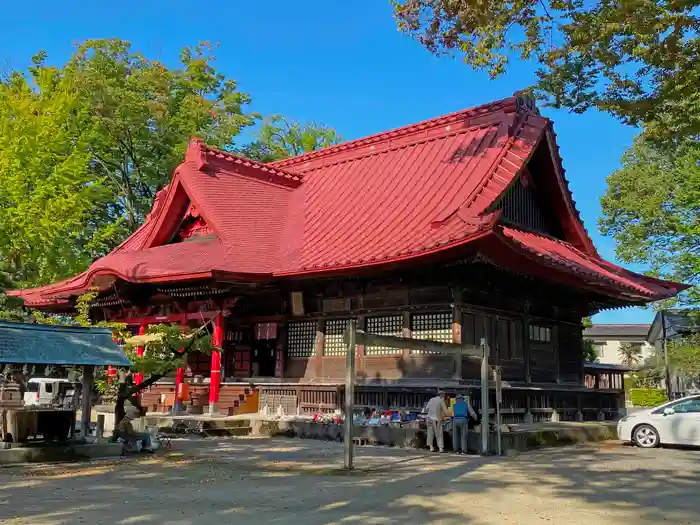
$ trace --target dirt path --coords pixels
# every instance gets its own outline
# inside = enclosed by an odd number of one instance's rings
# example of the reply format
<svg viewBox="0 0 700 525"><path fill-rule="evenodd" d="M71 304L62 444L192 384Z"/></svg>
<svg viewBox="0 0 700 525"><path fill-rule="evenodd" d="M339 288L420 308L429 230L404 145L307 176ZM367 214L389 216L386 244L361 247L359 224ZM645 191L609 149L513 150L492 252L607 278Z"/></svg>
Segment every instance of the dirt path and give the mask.
<svg viewBox="0 0 700 525"><path fill-rule="evenodd" d="M700 451L642 450L625 447L582 447L551 450L508 458L458 457L380 448L359 448L357 464L361 471L350 476L339 473L336 467L342 460L342 446L334 443L296 440L241 440L175 442L176 454L117 461L97 461L81 465L0 468L0 522L13 525L124 524L222 525L232 523L253 524L418 524L433 523L483 525L487 524L646 525L662 523L687 524L700 522Z"/></svg>

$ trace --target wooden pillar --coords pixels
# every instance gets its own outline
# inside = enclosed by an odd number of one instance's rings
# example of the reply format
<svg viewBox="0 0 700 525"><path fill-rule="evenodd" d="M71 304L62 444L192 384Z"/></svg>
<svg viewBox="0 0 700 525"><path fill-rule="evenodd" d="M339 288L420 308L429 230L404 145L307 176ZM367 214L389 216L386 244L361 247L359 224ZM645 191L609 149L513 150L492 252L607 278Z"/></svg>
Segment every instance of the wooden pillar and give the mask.
<svg viewBox="0 0 700 525"><path fill-rule="evenodd" d="M525 361L525 365L526 383L529 384L532 382L531 373L531 357L530 338L529 333L530 319L527 313L522 316L523 336L523 349Z"/></svg>
<svg viewBox="0 0 700 525"><path fill-rule="evenodd" d="M313 378L317 378L322 376L323 370L324 343L325 337L324 329L325 322L321 319L317 321L314 358L312 358L313 364Z"/></svg>
<svg viewBox="0 0 700 525"><path fill-rule="evenodd" d="M365 365L366 350L364 344L357 344L356 347L356 372L363 372ZM357 326L356 324L358 330L366 331L366 316L360 315L357 319Z"/></svg>
<svg viewBox="0 0 700 525"><path fill-rule="evenodd" d="M462 317L463 319L461 308L455 304L452 308L452 342L456 344L462 344ZM453 358L454 362L453 367L453 379L460 381L463 379L462 367L463 357L461 353L454 353Z"/></svg>
<svg viewBox="0 0 700 525"><path fill-rule="evenodd" d="M557 384L560 384L560 355L558 327L558 323L554 322L556 323L552 327L552 345L554 349L555 355L554 354L555 362L555 379Z"/></svg>
<svg viewBox="0 0 700 525"><path fill-rule="evenodd" d="M148 326L145 322L139 326L138 335L141 336L145 335ZM140 384L143 380L143 373L137 372L134 377L134 382L136 385ZM138 346L136 349L136 353L138 357L143 357L145 349L145 346Z"/></svg>
<svg viewBox="0 0 700 525"><path fill-rule="evenodd" d="M92 399L92 391L94 379L94 366L83 366L82 389L81 420L81 434L84 439L86 439L89 433L89 428L91 419Z"/></svg>
<svg viewBox="0 0 700 525"><path fill-rule="evenodd" d="M275 349L275 377L281 379L284 377L285 358L284 353L284 349L287 348L287 327L286 323L280 322L278 325L278 336Z"/></svg>
<svg viewBox="0 0 700 525"><path fill-rule="evenodd" d="M403 318L402 337L407 338L412 338L411 325L411 312L406 310L403 314ZM410 350L404 348L402 356L404 361L408 362L410 355Z"/></svg>
<svg viewBox="0 0 700 525"><path fill-rule="evenodd" d="M212 343L214 347L212 354L210 377L209 402L209 413L212 415L216 413L219 400L220 385L221 379L221 350L223 346L224 330L224 317L219 313L214 319L214 323Z"/></svg>

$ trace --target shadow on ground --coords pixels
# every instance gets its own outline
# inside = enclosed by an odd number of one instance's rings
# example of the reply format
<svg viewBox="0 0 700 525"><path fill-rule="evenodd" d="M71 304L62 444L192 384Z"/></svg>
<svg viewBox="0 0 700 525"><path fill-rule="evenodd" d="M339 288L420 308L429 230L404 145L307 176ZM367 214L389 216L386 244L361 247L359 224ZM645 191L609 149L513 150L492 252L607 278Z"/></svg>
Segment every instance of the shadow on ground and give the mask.
<svg viewBox="0 0 700 525"><path fill-rule="evenodd" d="M82 523L119 524L164 523L182 525L289 523L322 524L332 523L471 524L511 523L521 525L550 521L572 525L618 524L697 523L700 519L700 500L697 495L700 468L698 452L596 447L573 447L526 454L513 458L460 457L394 449L368 447L358 449L357 472L351 475L340 472L342 444L290 439L267 440L209 440L174 443L174 453L164 456L64 465L28 466L0 469L0 522L17 525L56 525Z"/></svg>

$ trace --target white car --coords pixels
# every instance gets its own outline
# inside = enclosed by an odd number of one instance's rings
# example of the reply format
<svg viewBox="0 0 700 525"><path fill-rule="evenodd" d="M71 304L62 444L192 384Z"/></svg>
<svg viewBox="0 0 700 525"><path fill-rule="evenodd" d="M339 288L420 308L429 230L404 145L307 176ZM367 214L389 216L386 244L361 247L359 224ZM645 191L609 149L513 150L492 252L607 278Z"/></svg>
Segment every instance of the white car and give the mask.
<svg viewBox="0 0 700 525"><path fill-rule="evenodd" d="M642 410L626 416L619 421L617 426L619 439L628 442L632 442L641 448L652 448L662 445L677 445L700 446L700 395L695 395L672 401L658 407Z"/></svg>

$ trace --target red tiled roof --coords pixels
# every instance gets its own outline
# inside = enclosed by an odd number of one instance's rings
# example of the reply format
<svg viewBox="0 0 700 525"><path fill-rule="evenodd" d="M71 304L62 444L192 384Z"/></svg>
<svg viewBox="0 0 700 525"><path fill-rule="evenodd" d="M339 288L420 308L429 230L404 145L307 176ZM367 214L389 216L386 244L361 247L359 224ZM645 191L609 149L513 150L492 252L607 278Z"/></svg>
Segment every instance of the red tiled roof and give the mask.
<svg viewBox="0 0 700 525"><path fill-rule="evenodd" d="M631 290L652 299L669 290L600 259L581 224L564 179L558 182L574 228L568 234L573 245L513 230L496 228L498 214L490 212L495 202L515 179L543 138L552 142L551 122L532 111L521 109L522 98L512 98L270 164L261 164L193 141L171 184L159 193L145 224L113 252L94 263L86 272L64 282L21 293L27 304L41 305L80 291L96 283L106 286L115 278L136 282L182 280L226 273L249 279L270 279L343 270L386 263L394 263L461 246L479 238L497 234L531 253L538 253L561 272L575 273L616 292ZM188 207L195 206L214 237L169 245Z"/></svg>
<svg viewBox="0 0 700 525"><path fill-rule="evenodd" d="M685 285L664 281L636 274L598 257L594 257L579 250L568 243L548 237L507 227L501 227L502 236L519 248L527 252L538 259L538 265L567 273L594 287L603 287L620 290L626 297L644 299L664 298L671 297L689 287Z"/></svg>

